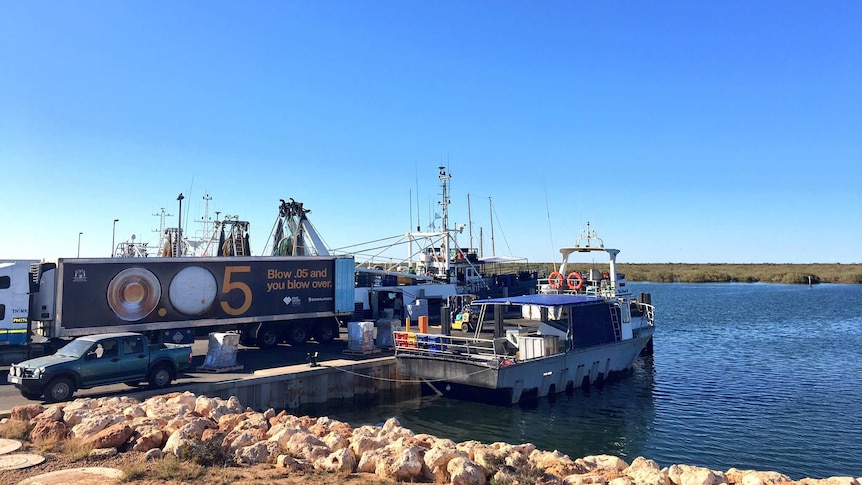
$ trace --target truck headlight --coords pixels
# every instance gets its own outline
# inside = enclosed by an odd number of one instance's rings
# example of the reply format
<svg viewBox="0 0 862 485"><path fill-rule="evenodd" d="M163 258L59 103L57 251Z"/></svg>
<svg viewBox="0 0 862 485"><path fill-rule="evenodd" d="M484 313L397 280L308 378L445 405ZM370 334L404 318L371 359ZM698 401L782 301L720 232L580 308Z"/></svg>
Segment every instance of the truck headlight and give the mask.
<svg viewBox="0 0 862 485"><path fill-rule="evenodd" d="M40 379L45 369L43 368L37 368L33 370L33 378L36 379Z"/></svg>

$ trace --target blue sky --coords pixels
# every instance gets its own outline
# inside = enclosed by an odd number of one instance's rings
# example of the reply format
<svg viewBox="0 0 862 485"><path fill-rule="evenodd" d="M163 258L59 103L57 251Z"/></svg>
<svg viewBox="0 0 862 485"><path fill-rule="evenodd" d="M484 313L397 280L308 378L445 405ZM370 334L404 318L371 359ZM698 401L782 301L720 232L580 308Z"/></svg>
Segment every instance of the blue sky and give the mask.
<svg viewBox="0 0 862 485"><path fill-rule="evenodd" d="M608 246L621 248L619 262L862 263L862 3L793 1L411 2L398 1L112 2L69 1L21 2L0 0L0 162L7 233L0 241L0 259L74 257L81 235L81 257L108 257L115 218L117 242L132 235L157 245L160 208L173 215L165 224L177 225L178 193L184 193L185 233L198 231L208 193L210 213L235 214L251 223L252 250L259 255L276 218L279 198L302 200L329 246L336 248L407 232L418 213L426 226L439 192L436 166L446 165L452 175L450 221L467 223L467 193L471 200L475 246L482 227L486 256L490 253L489 196L493 202L496 255L524 256L533 261L557 261L556 248L572 243L588 220Z"/></svg>

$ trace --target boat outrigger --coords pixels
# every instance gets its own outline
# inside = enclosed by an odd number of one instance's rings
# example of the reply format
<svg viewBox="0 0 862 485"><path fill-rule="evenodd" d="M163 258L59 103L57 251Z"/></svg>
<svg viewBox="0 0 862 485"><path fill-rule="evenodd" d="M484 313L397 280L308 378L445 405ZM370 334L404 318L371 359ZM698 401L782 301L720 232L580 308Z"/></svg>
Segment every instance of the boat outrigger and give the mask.
<svg viewBox="0 0 862 485"><path fill-rule="evenodd" d="M596 383L613 374L629 370L642 351L651 349L655 312L649 293L641 293L634 299L623 274L616 273L616 257L620 250L606 248L588 227L574 246L561 248L562 260L558 270L538 282L538 294L472 301L479 311L478 325L473 335L465 337L429 333L395 332L397 371L403 376L419 378L437 392L455 397L510 404L532 397L541 397ZM609 271L567 272L569 256L576 252L606 252L609 256ZM482 337L483 323L490 319L494 325L493 338Z"/></svg>

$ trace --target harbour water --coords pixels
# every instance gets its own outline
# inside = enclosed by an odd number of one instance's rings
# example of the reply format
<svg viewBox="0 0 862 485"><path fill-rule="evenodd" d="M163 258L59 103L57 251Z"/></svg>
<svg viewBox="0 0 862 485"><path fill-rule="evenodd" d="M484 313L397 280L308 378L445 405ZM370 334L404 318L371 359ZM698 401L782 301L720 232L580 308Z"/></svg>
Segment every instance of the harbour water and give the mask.
<svg viewBox="0 0 862 485"><path fill-rule="evenodd" d="M690 464L723 471L732 468L780 471L797 480L805 477L862 476L862 318L862 285L828 285L722 284L671 284L629 283L634 292L649 292L658 310L654 357L639 360L632 374L604 385L514 407L483 405L432 396L396 403L383 396L367 403L347 403L302 411L314 415L328 415L355 425L377 424L392 416L412 430L458 441L475 440L486 442L533 443L541 449L558 450L574 458L595 454L613 454L630 461L641 455L655 460L661 465Z"/></svg>

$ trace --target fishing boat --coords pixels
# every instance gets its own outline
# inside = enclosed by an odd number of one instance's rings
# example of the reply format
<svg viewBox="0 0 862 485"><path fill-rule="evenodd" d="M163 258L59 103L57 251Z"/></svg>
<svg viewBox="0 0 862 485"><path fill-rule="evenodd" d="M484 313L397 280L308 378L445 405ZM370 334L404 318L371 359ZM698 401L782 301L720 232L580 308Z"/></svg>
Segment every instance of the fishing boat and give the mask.
<svg viewBox="0 0 862 485"><path fill-rule="evenodd" d="M468 294L480 297L511 296L535 293L538 275L536 271L524 270L514 263L524 263L522 267L530 267L526 258L514 256L498 256L492 249L491 254L483 254L481 230L479 248L473 247L472 222L469 207L469 194L467 199L468 213L468 223L450 224L449 207L451 203L449 182L452 176L442 165L438 170L441 192L437 205L440 211L423 231L418 223L416 229L400 235L357 244L347 248L356 258L357 266L388 272L393 275L414 277L441 284L454 285L458 294ZM393 252L407 247L406 257L392 257ZM466 228L470 243L462 244L458 236L463 236ZM491 233L492 248L494 237L492 216ZM380 241L388 241L383 246Z"/></svg>
<svg viewBox="0 0 862 485"><path fill-rule="evenodd" d="M419 379L435 392L449 396L502 404L512 404L527 399L547 396L600 382L613 375L629 371L642 351L650 348L655 326L655 310L648 293L641 293L635 298L626 284L625 275L616 272L617 249L606 248L589 226L573 246L561 248L562 261L557 271L538 281L537 294L475 300L471 302L480 315L474 335L462 336L404 331L395 333L396 359L399 374ZM592 270L581 272L570 269L569 258L573 253L605 252L609 257L609 271ZM493 323L493 335L485 335L484 322Z"/></svg>

